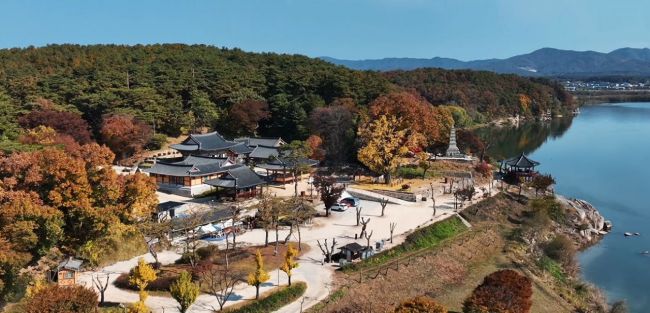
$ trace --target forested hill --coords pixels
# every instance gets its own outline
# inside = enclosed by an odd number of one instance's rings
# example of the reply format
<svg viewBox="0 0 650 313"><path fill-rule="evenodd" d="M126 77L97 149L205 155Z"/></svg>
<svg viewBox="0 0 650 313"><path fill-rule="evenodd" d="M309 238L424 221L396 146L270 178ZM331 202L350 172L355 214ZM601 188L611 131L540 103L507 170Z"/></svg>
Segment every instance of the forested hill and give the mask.
<svg viewBox="0 0 650 313"><path fill-rule="evenodd" d="M56 45L38 48L0 50L0 80L7 93L21 105L41 96L58 104L73 105L95 126L103 114L113 112L129 112L151 124L155 118L158 128L169 134L178 134L192 118L187 112L208 111L201 115L224 116L223 110L235 103L248 99L263 99L268 101L274 116L264 128L267 133L274 134L280 131L300 136L305 134L304 124L308 113L313 107L324 105L340 97L349 97L360 103L366 103L388 90L388 82L379 76L332 65L322 61L301 56L247 53L237 49L224 49L199 45L169 45L128 46L104 45L85 46L71 45ZM206 104L197 109L197 104Z"/></svg>
<svg viewBox="0 0 650 313"><path fill-rule="evenodd" d="M81 112L98 136L102 117L109 113L126 113L134 116L164 133L174 135L204 126L234 135L243 135L253 131L266 136L281 136L288 139L305 139L309 134L309 116L314 108L328 105L338 98L351 98L356 106L364 107L378 96L396 89L417 90L434 104L455 104L468 108L475 116L491 118L516 114L535 114L545 108L560 108L566 99L564 93L545 81L536 82L520 77L468 71L420 70L409 72L378 73L352 70L323 61L302 56L244 52L237 49L223 49L211 46L167 44L128 46L106 45L81 46L77 45L55 45L38 48L0 50L0 102L9 100L11 107L4 108L0 120L0 136L5 138L18 116L34 108L30 103L47 100L57 105L58 109ZM230 122L242 113L232 111L233 106L246 101L268 102L268 113L261 112L257 117L262 117L258 129L256 125L245 130Z"/></svg>
<svg viewBox="0 0 650 313"><path fill-rule="evenodd" d="M542 78L528 78L510 74L500 74L484 71L460 70L447 70L431 68L408 71L396 71L383 73L393 83L404 88L413 88L431 103L442 103L453 104L463 107L471 114L476 114L475 120L488 119L516 114L527 116L537 116L549 110L556 114L564 114L573 109L574 103L572 96L558 83Z"/></svg>

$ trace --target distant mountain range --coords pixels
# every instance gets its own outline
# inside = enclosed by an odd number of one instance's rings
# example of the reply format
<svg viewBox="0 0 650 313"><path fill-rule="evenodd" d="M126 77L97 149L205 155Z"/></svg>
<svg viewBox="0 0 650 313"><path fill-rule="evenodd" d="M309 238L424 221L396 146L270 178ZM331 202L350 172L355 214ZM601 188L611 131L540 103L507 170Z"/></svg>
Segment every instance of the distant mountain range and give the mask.
<svg viewBox="0 0 650 313"><path fill-rule="evenodd" d="M650 76L650 49L646 48L639 49L635 48L621 48L608 53L604 53L592 51L575 51L550 48L543 48L533 52L504 59L492 59L468 61L461 61L456 59L436 57L431 59L409 58L390 58L366 60L343 60L326 57L321 57L321 59L338 65L342 65L352 69L385 71L398 70L409 70L418 68L433 67L447 69L466 69L491 71L499 73L512 73L527 76L556 77L616 76Z"/></svg>

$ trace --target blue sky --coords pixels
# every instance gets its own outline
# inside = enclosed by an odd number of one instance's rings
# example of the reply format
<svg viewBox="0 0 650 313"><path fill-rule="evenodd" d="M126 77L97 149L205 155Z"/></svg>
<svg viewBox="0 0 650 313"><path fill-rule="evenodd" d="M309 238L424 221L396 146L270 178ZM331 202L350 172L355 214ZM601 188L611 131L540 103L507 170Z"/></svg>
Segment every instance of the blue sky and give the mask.
<svg viewBox="0 0 650 313"><path fill-rule="evenodd" d="M106 43L129 44L146 43L197 43L240 48L249 51L267 51L353 59L392 57L427 57L442 56L462 59L501 58L532 51L542 47L582 50L608 51L621 47L650 47L650 0L607 1L595 0L290 0L214 0L210 1L122 0L105 1L79 0L0 0L0 48L38 46L50 43L74 43L83 44Z"/></svg>

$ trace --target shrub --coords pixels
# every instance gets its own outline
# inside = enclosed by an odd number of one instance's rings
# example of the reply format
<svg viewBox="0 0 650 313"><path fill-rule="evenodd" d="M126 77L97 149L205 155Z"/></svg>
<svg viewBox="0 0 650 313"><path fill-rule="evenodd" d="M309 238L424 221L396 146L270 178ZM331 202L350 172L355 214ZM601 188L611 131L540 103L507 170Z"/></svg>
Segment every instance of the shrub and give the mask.
<svg viewBox="0 0 650 313"><path fill-rule="evenodd" d="M72 286L61 287L57 285L51 285L40 290L26 300L21 306L24 313L93 313L98 305L98 295L91 289L76 285Z"/></svg>
<svg viewBox="0 0 650 313"><path fill-rule="evenodd" d="M400 167L397 171L397 176L408 179L421 178L423 175L424 171L422 168L418 167Z"/></svg>
<svg viewBox="0 0 650 313"><path fill-rule="evenodd" d="M529 313L532 305L532 284L529 278L520 274L516 271L507 269L498 271L486 276L482 284L478 286L464 303L463 310L464 313L488 312L495 313Z"/></svg>
<svg viewBox="0 0 650 313"><path fill-rule="evenodd" d="M170 286L170 292L172 296L179 304L179 308L180 312L185 313L193 303L194 303L200 292L200 288L197 284L193 282L191 274L186 271L182 271L178 279Z"/></svg>
<svg viewBox="0 0 650 313"><path fill-rule="evenodd" d="M437 303L432 299L426 296L420 296L404 301L393 311L396 313L447 313L447 310L441 305Z"/></svg>
<svg viewBox="0 0 650 313"><path fill-rule="evenodd" d="M562 282L566 282L566 277L564 271L561 266L561 265L552 259L546 256L543 256L538 262L538 266L545 271L551 274L553 277Z"/></svg>
<svg viewBox="0 0 650 313"><path fill-rule="evenodd" d="M489 177L491 173L492 169L491 170L491 165L484 161L480 163L475 166L475 171L484 177Z"/></svg>
<svg viewBox="0 0 650 313"><path fill-rule="evenodd" d="M145 148L149 150L158 150L162 148L167 142L167 137L166 135L161 133L156 133L158 134L152 135L152 136L148 143L146 144Z"/></svg>
<svg viewBox="0 0 650 313"><path fill-rule="evenodd" d="M262 313L275 311L292 302L293 302L303 295L307 287L307 285L303 282L298 282L289 286L282 288L259 300L245 305L236 309L227 311L230 313Z"/></svg>
<svg viewBox="0 0 650 313"><path fill-rule="evenodd" d="M573 263L576 252L576 248L571 239L564 235L558 235L552 240L544 245L543 249L545 254L552 259L562 264L567 265Z"/></svg>

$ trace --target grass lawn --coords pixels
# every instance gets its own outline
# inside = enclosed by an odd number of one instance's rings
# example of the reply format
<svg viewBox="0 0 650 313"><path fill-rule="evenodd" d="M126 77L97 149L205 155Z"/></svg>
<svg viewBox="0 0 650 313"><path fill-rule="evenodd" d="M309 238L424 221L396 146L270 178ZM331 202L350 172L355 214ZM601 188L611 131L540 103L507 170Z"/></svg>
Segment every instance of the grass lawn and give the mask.
<svg viewBox="0 0 650 313"><path fill-rule="evenodd" d="M372 257L357 263L353 263L343 268L343 272L350 272L372 268L400 258L408 256L426 249L429 249L437 246L446 239L452 238L468 229L458 217L452 217L436 223L419 229L408 235L404 243L396 247L377 254Z"/></svg>

